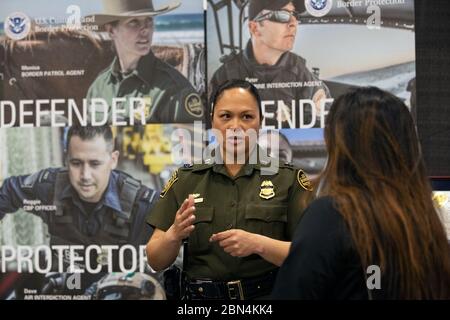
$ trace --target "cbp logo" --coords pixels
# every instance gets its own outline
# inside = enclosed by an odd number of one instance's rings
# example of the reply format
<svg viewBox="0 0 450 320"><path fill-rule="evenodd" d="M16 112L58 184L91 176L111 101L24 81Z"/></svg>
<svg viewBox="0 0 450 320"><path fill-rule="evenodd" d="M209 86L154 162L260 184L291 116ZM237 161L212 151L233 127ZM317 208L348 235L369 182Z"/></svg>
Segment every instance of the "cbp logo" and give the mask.
<svg viewBox="0 0 450 320"><path fill-rule="evenodd" d="M10 39L15 40L20 40L26 37L29 33L31 29L31 22L30 18L26 15L20 12L16 12L9 15L5 20L5 33Z"/></svg>
<svg viewBox="0 0 450 320"><path fill-rule="evenodd" d="M333 1L331 0L305 0L305 7L309 14L315 17L320 17L324 16L329 13L333 5Z"/></svg>

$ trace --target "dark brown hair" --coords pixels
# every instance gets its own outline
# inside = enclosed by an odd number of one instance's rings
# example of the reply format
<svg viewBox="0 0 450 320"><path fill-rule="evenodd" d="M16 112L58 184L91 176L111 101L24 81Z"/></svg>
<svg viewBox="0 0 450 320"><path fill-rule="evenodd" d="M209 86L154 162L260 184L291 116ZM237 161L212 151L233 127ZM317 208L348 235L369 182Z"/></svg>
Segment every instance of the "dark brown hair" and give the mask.
<svg viewBox="0 0 450 320"><path fill-rule="evenodd" d="M71 139L74 136L78 136L82 141L92 140L99 136L104 138L107 147L110 152L114 151L114 139L111 127L109 125L97 126L86 126L76 125L69 128L67 135L66 144L66 150L68 152Z"/></svg>
<svg viewBox="0 0 450 320"><path fill-rule="evenodd" d="M260 123L262 122L263 118L261 98L257 89L254 85L249 82L245 80L237 79L231 79L227 80L217 87L215 91L212 93L211 100L211 119L213 118L214 110L216 104L225 91L231 89L240 88L245 90L249 92L256 100L260 117Z"/></svg>
<svg viewBox="0 0 450 320"><path fill-rule="evenodd" d="M319 179L323 184L319 195L327 195L333 198L350 231L355 246L364 267L374 264L381 266L383 282L391 299L448 299L450 288L450 249L442 223L432 201L432 191L426 172L414 123L409 111L402 101L391 94L373 87L352 90L335 100L326 119L325 136L329 157L327 164Z"/></svg>

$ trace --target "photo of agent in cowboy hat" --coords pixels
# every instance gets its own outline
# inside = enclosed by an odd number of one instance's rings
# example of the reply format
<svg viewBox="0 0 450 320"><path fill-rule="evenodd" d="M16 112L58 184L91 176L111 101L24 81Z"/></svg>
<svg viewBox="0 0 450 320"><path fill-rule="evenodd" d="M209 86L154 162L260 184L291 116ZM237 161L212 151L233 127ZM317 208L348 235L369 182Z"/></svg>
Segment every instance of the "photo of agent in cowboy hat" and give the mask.
<svg viewBox="0 0 450 320"><path fill-rule="evenodd" d="M94 109L93 113L98 120L105 117L104 113L108 112L108 119L111 120L112 105L115 98L126 98L124 105L125 112L120 113L130 117L123 120L130 120L133 113L130 109L140 111L135 113L135 118L141 121L143 114L147 123L191 123L196 120L202 120L204 112L202 100L189 81L177 70L154 55L152 51L152 42L155 28L154 17L174 10L180 6L180 2L175 2L155 9L152 0L103 0L103 12L85 17L85 21L97 26L99 31L107 32L113 43L116 56L111 65L105 70L101 72L89 88L87 96L88 102L95 98L103 98L109 106L106 111L104 105L99 107L93 102L89 107ZM130 106L131 101L136 101L136 98L141 98L138 106Z"/></svg>

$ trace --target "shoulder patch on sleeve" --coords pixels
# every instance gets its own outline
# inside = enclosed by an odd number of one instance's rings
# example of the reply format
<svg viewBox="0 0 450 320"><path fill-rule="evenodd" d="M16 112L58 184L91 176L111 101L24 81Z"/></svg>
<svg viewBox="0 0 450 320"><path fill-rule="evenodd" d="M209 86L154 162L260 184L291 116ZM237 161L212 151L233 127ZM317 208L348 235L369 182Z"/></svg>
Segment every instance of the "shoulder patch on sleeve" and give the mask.
<svg viewBox="0 0 450 320"><path fill-rule="evenodd" d="M178 179L178 170L179 169L175 170L171 177L166 184L161 192L160 197L160 198L164 198L164 197L168 191L169 191L172 186Z"/></svg>
<svg viewBox="0 0 450 320"><path fill-rule="evenodd" d="M24 178L21 183L21 187L24 188L33 188L38 182L38 184L43 183L55 183L56 171L50 168L49 168L42 170L29 175Z"/></svg>
<svg viewBox="0 0 450 320"><path fill-rule="evenodd" d="M203 106L201 99L201 97L196 93L189 93L184 99L184 106L187 112L192 116L196 118L202 118L204 113Z"/></svg>
<svg viewBox="0 0 450 320"><path fill-rule="evenodd" d="M47 174L48 176L48 172L44 171L45 172L37 172L30 175L25 178L22 182L21 188L33 188L37 181L38 182L41 178L40 179L42 173L42 175Z"/></svg>
<svg viewBox="0 0 450 320"><path fill-rule="evenodd" d="M308 191L313 191L313 188L311 182L304 171L301 169L299 169L297 173L297 180L300 186L304 189Z"/></svg>

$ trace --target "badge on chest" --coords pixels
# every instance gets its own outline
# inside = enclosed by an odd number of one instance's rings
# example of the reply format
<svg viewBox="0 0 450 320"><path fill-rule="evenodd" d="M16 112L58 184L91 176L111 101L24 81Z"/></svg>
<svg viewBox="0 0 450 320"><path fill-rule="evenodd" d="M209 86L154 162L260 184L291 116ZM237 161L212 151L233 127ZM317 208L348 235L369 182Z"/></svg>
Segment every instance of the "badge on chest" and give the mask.
<svg viewBox="0 0 450 320"><path fill-rule="evenodd" d="M273 183L269 180L264 180L261 184L260 188L260 192L259 196L264 199L268 200L274 197L275 195L274 187Z"/></svg>

